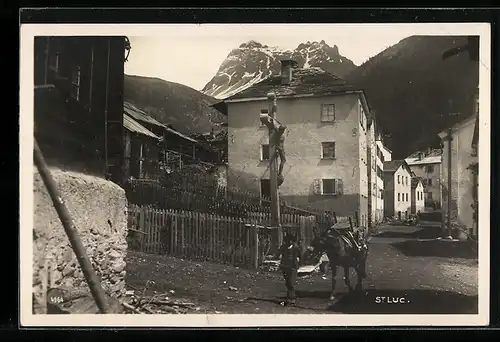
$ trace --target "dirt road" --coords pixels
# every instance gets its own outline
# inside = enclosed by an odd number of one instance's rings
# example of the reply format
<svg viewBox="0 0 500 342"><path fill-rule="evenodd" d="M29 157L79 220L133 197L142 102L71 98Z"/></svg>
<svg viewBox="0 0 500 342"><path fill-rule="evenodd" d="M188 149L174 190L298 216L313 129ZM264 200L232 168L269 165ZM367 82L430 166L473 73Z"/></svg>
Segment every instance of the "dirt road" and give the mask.
<svg viewBox="0 0 500 342"><path fill-rule="evenodd" d="M368 262L368 277L365 281L363 294L349 295L338 271L337 282L338 300L333 303L328 300L331 289L331 279L329 275L325 280L320 274L298 280L297 287L298 300L296 307L284 307L279 304L286 292L281 274L248 270L224 265L132 252L128 255L127 283L140 290L149 279L155 282L148 291L154 291L174 297L187 299L196 303L200 309L198 313L311 313L319 314L346 313L385 313L442 314L453 313L470 314L477 313L477 258L470 249L452 242L421 241L436 236L436 228L430 227L382 226L379 234L371 238Z"/></svg>

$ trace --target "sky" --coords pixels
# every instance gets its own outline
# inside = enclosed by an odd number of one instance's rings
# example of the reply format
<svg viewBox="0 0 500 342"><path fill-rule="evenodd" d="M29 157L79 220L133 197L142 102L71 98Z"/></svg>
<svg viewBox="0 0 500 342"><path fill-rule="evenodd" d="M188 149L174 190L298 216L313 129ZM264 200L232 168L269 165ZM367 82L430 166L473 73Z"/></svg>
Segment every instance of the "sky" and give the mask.
<svg viewBox="0 0 500 342"><path fill-rule="evenodd" d="M250 40L254 40L263 44L282 48L293 49L303 42L324 40L330 46L337 45L341 55L351 60L358 65L387 48L412 35L428 32L425 25L409 25L397 27L393 24L237 24L171 24L161 26L161 32L157 32L153 35L128 35L132 48L125 69L126 74L161 78L165 80L180 83L201 90L216 73L219 67L231 51L241 44ZM435 34L448 34L445 30L434 29Z"/></svg>

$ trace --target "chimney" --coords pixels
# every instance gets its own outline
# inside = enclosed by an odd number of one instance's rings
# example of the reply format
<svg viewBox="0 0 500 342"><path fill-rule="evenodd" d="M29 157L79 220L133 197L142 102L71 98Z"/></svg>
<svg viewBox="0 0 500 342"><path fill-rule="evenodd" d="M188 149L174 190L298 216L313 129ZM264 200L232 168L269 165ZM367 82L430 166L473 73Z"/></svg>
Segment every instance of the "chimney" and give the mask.
<svg viewBox="0 0 500 342"><path fill-rule="evenodd" d="M284 85L289 85L292 79L292 69L298 66L298 64L296 61L289 59L285 59L287 60L281 60L281 84Z"/></svg>
<svg viewBox="0 0 500 342"><path fill-rule="evenodd" d="M420 151L418 154L418 160L422 160L422 154Z"/></svg>

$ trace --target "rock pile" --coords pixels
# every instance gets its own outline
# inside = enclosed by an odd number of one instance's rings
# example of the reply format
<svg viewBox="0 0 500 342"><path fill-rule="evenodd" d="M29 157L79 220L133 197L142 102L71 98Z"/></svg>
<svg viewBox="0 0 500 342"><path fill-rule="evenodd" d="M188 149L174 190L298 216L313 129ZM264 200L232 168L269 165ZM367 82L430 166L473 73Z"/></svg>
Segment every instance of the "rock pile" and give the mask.
<svg viewBox="0 0 500 342"><path fill-rule="evenodd" d="M93 267L97 275L101 280L102 285L111 296L119 297L125 293L125 286L126 264L124 260L127 248L127 245L115 237L111 237L94 235L86 239L85 246ZM57 268L50 273L50 281L53 287L69 288L88 287L76 257L70 245L61 246L60 253L56 258Z"/></svg>

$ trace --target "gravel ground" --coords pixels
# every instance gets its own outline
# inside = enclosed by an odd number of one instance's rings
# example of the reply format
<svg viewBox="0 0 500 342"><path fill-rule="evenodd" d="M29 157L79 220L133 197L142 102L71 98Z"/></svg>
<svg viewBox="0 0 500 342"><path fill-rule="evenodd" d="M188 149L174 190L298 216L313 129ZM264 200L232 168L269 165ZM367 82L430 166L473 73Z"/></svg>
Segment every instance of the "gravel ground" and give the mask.
<svg viewBox="0 0 500 342"><path fill-rule="evenodd" d="M349 294L341 278L339 269L337 280L337 290L338 294L336 302L330 302L331 281L330 274L325 278L318 274L298 280L296 286L298 298L296 307L284 307L280 305L285 293L284 282L280 273L260 272L206 262L197 262L170 257L130 252L127 258L127 284L141 290L149 279L155 282L148 291L160 293L170 293L170 296L191 300L200 307L199 313L339 313L383 313L444 314L450 313L465 314L477 313L477 259L462 251L467 246L448 248L449 256L442 256L445 250L442 246L438 248L441 254L433 256L436 247L428 248L418 240L432 234L427 228L387 226L381 228L380 233L370 240L370 252L367 265L369 277L364 281L363 294ZM412 243L417 245L421 252L422 256L415 252L415 247L409 247ZM401 304L401 298L406 302Z"/></svg>

